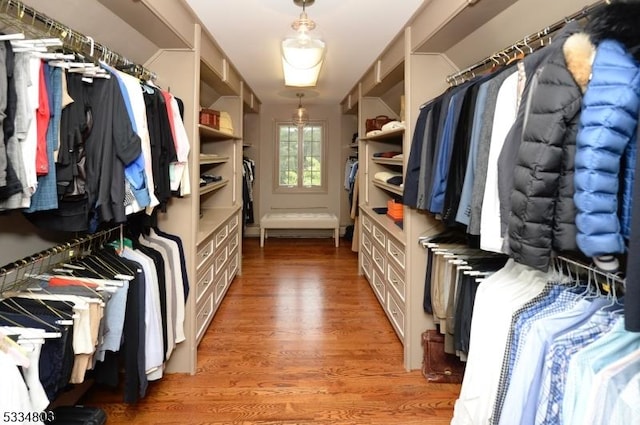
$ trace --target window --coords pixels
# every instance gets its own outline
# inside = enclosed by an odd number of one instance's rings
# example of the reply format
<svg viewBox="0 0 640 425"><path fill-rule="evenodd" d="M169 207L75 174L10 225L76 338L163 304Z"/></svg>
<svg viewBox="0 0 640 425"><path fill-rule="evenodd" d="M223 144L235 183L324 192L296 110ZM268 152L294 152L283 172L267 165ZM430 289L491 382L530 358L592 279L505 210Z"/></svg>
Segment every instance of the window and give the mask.
<svg viewBox="0 0 640 425"><path fill-rule="evenodd" d="M277 191L326 191L325 184L324 159L324 123L310 123L301 128L289 123L277 123L277 161L278 165L277 186Z"/></svg>

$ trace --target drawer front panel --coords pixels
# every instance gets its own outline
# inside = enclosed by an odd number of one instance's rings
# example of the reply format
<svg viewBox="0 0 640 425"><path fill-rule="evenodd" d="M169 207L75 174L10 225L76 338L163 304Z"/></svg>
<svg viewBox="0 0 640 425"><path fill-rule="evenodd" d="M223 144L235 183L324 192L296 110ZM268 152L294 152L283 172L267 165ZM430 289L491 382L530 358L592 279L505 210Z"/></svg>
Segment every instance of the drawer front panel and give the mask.
<svg viewBox="0 0 640 425"><path fill-rule="evenodd" d="M227 272L226 270L218 276L215 283L215 287L214 291L215 297L215 305L219 304L223 297L225 292L228 285Z"/></svg>
<svg viewBox="0 0 640 425"><path fill-rule="evenodd" d="M213 281L213 272L214 274L213 266L209 266L208 268L204 269L203 273L199 273L199 277L196 286L196 303L200 303L200 302L203 297L207 292L207 290L211 285Z"/></svg>
<svg viewBox="0 0 640 425"><path fill-rule="evenodd" d="M228 235L228 230L226 225L223 225L215 234L214 240L216 249L222 245L225 242Z"/></svg>
<svg viewBox="0 0 640 425"><path fill-rule="evenodd" d="M231 232L237 228L239 224L239 216L240 215L236 214L228 221L227 225L228 229L228 233L231 234Z"/></svg>
<svg viewBox="0 0 640 425"><path fill-rule="evenodd" d="M374 224L372 231L373 238L380 244L383 248L386 247L386 237L385 233L376 226Z"/></svg>
<svg viewBox="0 0 640 425"><path fill-rule="evenodd" d="M405 303L406 291L406 287L403 274L396 271L389 263L387 266L387 281L389 285L394 291L402 303Z"/></svg>
<svg viewBox="0 0 640 425"><path fill-rule="evenodd" d="M380 273L375 269L372 274L373 274L373 279L371 285L375 293L378 298L381 305L385 306L386 287L384 279Z"/></svg>
<svg viewBox="0 0 640 425"><path fill-rule="evenodd" d="M236 274L238 270L239 261L238 252L235 252L230 255L230 258L228 268L228 280L231 281L234 277Z"/></svg>
<svg viewBox="0 0 640 425"><path fill-rule="evenodd" d="M402 341L404 338L404 330L405 318L404 311L399 304L391 294L390 292L387 292L387 302L386 309L393 325Z"/></svg>
<svg viewBox="0 0 640 425"><path fill-rule="evenodd" d="M215 274L217 275L223 268L227 259L227 247L225 246L217 255L215 259L214 265L215 267Z"/></svg>
<svg viewBox="0 0 640 425"><path fill-rule="evenodd" d="M361 259L362 269L365 276L369 282L371 282L372 264L371 259L368 254L364 253L366 252L361 252L360 255L361 255Z"/></svg>
<svg viewBox="0 0 640 425"><path fill-rule="evenodd" d="M371 220L367 215L363 214L362 217L362 222L363 228L370 232L371 232L372 228L372 224Z"/></svg>
<svg viewBox="0 0 640 425"><path fill-rule="evenodd" d="M197 248L197 268L200 269L205 263L213 254L213 245L210 239Z"/></svg>
<svg viewBox="0 0 640 425"><path fill-rule="evenodd" d="M213 293L211 293L203 304L198 311L196 317L196 338L199 343L205 333L214 313Z"/></svg>
<svg viewBox="0 0 640 425"><path fill-rule="evenodd" d="M377 246L374 246L372 252L373 250L372 257L373 263L375 264L379 272L384 276L385 270L385 257L383 253L379 250Z"/></svg>
<svg viewBox="0 0 640 425"><path fill-rule="evenodd" d="M389 255L389 258L393 259L396 264L403 270L405 269L405 252L404 247L393 240L394 239L388 238L387 251Z"/></svg>
<svg viewBox="0 0 640 425"><path fill-rule="evenodd" d="M229 238L228 249L229 253L233 252L237 247L239 244L239 233L236 231L232 232L230 232Z"/></svg>
<svg viewBox="0 0 640 425"><path fill-rule="evenodd" d="M372 243L369 234L370 233L364 232L362 234L362 246L365 251L369 254L371 254L372 247Z"/></svg>

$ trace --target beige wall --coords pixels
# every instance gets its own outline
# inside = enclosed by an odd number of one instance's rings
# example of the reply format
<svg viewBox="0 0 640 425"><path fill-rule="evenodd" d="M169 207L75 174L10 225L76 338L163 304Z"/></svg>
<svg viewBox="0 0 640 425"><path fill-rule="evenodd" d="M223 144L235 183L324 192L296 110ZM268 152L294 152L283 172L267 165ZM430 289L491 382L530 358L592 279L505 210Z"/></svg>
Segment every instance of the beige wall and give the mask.
<svg viewBox="0 0 640 425"><path fill-rule="evenodd" d="M327 178L328 192L318 194L289 194L275 193L274 189L275 161L275 122L290 120L297 103L293 100L282 104L262 104L260 118L260 138L259 145L251 148L257 162L257 173L259 177L255 187L259 197L259 203L256 207L256 221L266 212L286 210L317 212L326 211L341 215L341 203L344 199L344 191L342 183L344 178L344 161L348 152L345 146L351 140L345 140L345 132L342 128L341 110L339 105L319 105L305 104L311 119L324 121L326 125L326 146Z"/></svg>

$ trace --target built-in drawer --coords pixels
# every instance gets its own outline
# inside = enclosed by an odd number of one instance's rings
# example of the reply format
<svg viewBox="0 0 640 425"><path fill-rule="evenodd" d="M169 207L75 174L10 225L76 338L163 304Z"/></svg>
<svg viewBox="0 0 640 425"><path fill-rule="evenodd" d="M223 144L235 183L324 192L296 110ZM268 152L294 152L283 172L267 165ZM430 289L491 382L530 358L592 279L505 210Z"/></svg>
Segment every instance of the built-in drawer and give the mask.
<svg viewBox="0 0 640 425"><path fill-rule="evenodd" d="M372 243L369 234L370 233L364 232L362 234L362 246L365 251L369 254L371 254L372 247Z"/></svg>
<svg viewBox="0 0 640 425"><path fill-rule="evenodd" d="M360 252L361 258L361 264L363 272L368 281L371 282L372 278L371 277L372 268L371 259L369 255L363 251Z"/></svg>
<svg viewBox="0 0 640 425"><path fill-rule="evenodd" d="M200 269L207 261L211 257L213 253L213 245L212 240L209 239L198 246L196 255L197 261L197 268Z"/></svg>
<svg viewBox="0 0 640 425"><path fill-rule="evenodd" d="M196 324L196 338L199 343L204 335L211 320L213 316L214 312L214 301L213 293L210 293L209 295L198 310L195 320Z"/></svg>
<svg viewBox="0 0 640 425"><path fill-rule="evenodd" d="M214 239L215 247L216 249L220 247L226 240L228 235L228 229L226 224L220 228L216 231Z"/></svg>
<svg viewBox="0 0 640 425"><path fill-rule="evenodd" d="M229 235L230 234L238 227L239 223L239 216L238 214L234 214L227 223L228 231Z"/></svg>
<svg viewBox="0 0 640 425"><path fill-rule="evenodd" d="M373 262L376 266L380 273L384 276L386 263L385 265L385 256L383 252L381 252L377 246L373 246L372 253L372 258Z"/></svg>
<svg viewBox="0 0 640 425"><path fill-rule="evenodd" d="M196 292L196 303L198 304L207 292L207 290L211 285L213 281L214 272L213 266L209 265L209 267L205 268L198 272L198 278L195 290Z"/></svg>
<svg viewBox="0 0 640 425"><path fill-rule="evenodd" d="M228 254L227 250L227 246L224 246L218 253L215 258L214 262L215 274L216 275L222 270L226 262Z"/></svg>
<svg viewBox="0 0 640 425"><path fill-rule="evenodd" d="M392 268L391 263L387 263L387 280L388 286L390 286L396 294L400 302L405 303L406 297L406 287L404 279L404 274L399 272L393 266Z"/></svg>
<svg viewBox="0 0 640 425"><path fill-rule="evenodd" d="M226 289L228 285L227 270L226 270L216 278L215 287L215 305L219 304L223 297L225 293Z"/></svg>
<svg viewBox="0 0 640 425"><path fill-rule="evenodd" d="M372 274L373 278L371 282L371 285L381 305L385 306L386 287L384 279L380 273L375 269Z"/></svg>
<svg viewBox="0 0 640 425"><path fill-rule="evenodd" d="M372 235L375 241L376 240L384 249L386 246L386 234L380 229L375 225L373 225L372 231Z"/></svg>
<svg viewBox="0 0 640 425"><path fill-rule="evenodd" d="M229 238L228 249L229 253L233 252L237 247L239 244L239 233L236 231L230 231L229 234Z"/></svg>
<svg viewBox="0 0 640 425"><path fill-rule="evenodd" d="M373 227L371 220L368 216L363 214L362 217L362 224L363 228L370 232L372 231L372 225Z"/></svg>
<svg viewBox="0 0 640 425"><path fill-rule="evenodd" d="M230 257L228 265L228 277L227 277L229 281L233 280L233 279L236 274L238 270L239 262L239 258L238 253L237 251L230 254Z"/></svg>
<svg viewBox="0 0 640 425"><path fill-rule="evenodd" d="M387 250L389 258L393 259L396 264L403 270L405 269L405 253L404 246L403 246L392 239L390 237L387 242Z"/></svg>
<svg viewBox="0 0 640 425"><path fill-rule="evenodd" d="M389 317L401 340L404 341L404 334L405 316L404 311L391 292L387 291L387 298L386 309Z"/></svg>

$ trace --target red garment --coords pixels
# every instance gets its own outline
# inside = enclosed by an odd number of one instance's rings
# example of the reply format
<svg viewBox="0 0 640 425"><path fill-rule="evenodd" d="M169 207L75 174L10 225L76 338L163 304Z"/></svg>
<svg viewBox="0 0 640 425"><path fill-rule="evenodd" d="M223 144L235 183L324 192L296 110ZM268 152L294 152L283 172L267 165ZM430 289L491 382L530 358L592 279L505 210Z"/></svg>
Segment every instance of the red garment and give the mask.
<svg viewBox="0 0 640 425"><path fill-rule="evenodd" d="M41 60L39 76L39 104L36 113L37 139L36 156L36 175L41 176L48 174L49 170L49 166L47 152L47 134L50 118L50 111L48 95L45 79L44 63Z"/></svg>
<svg viewBox="0 0 640 425"><path fill-rule="evenodd" d="M58 286L81 286L88 287L94 289L98 287L98 285L94 283L90 282L84 281L80 278L69 278L52 276L48 281L48 285L53 287Z"/></svg>
<svg viewBox="0 0 640 425"><path fill-rule="evenodd" d="M170 92L166 92L161 90L161 95L162 93L165 103L170 124L172 136L174 144L175 149L178 150L174 119L173 115L173 111L171 101L173 97Z"/></svg>

